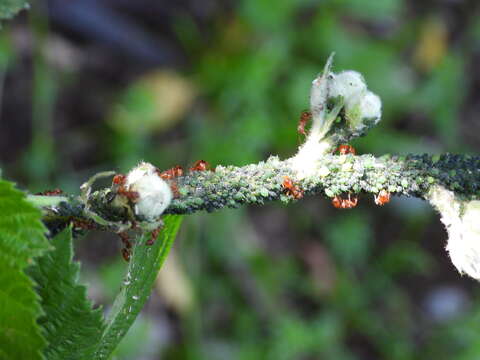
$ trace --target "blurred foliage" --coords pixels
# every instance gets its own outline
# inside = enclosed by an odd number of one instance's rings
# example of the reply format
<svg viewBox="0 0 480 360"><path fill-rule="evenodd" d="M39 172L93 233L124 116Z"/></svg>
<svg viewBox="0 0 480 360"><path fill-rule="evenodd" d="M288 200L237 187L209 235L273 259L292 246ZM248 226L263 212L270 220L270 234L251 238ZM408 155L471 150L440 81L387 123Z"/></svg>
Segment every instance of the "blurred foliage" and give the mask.
<svg viewBox="0 0 480 360"><path fill-rule="evenodd" d="M80 12L71 20L66 3L50 0L50 18L34 7L30 16L10 25L0 40L0 87L3 91L0 127L0 160L5 176L15 179L33 192L59 186L75 192L83 180L96 171L115 168L123 172L143 158L165 169L177 164L187 166L200 158L216 164L243 165L276 154L285 157L292 155L301 140L295 131L299 113L308 106L309 86L330 52L336 51L335 70L354 69L363 73L372 91L382 96L384 119L368 136L353 143L359 153L477 152L480 144L478 119L480 88L480 15L477 1L335 0L244 0L236 2L189 2L156 6L154 0L118 5L107 2L80 2L103 19L82 25ZM188 310L172 302L172 294L154 296L116 354L119 359L131 359L134 353L149 359L426 359L475 359L480 357L478 318L480 295L472 281L458 276L443 249L446 236L437 217L420 202L399 198L382 208L374 207L371 197L363 196L357 209L343 212L333 209L325 199L310 198L284 208L277 204L187 217L176 248L175 274L186 279L168 281L173 293L189 293ZM119 258L119 242L102 239L99 233L80 240L80 257L88 268L86 280L95 285L90 293L98 303L109 303L118 288L125 265ZM163 44L161 54L181 61L150 63L137 50L146 33ZM138 26L129 39L114 34L121 18L123 26Z"/></svg>
<svg viewBox="0 0 480 360"><path fill-rule="evenodd" d="M27 1L25 0L3 0L0 4L0 20L13 18L12 17L15 15L21 10L26 8L29 6Z"/></svg>

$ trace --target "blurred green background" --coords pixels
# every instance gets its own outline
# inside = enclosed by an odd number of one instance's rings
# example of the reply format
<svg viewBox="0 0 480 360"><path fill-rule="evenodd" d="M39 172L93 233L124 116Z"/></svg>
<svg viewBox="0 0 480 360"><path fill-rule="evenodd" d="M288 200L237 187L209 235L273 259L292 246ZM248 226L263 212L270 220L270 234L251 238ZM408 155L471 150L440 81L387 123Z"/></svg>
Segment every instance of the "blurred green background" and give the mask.
<svg viewBox="0 0 480 360"><path fill-rule="evenodd" d="M296 127L300 112L308 106L309 86L331 52L336 51L335 70L354 69L363 73L371 90L382 96L384 112L383 122L367 136L353 143L359 153L405 153L478 152L480 144L480 8L477 0L369 0L243 0L239 1L201 0L164 1L150 0L36 1L32 8L4 26L0 38L0 164L4 176L32 192L58 187L77 194L80 183L100 170L126 171L142 159L164 168L188 165L201 158L215 164L244 165L277 154L283 158L293 155L299 143ZM372 197L363 195L357 208L346 212L334 209L326 199L310 197L289 206L275 204L187 216L172 255L158 278L156 291L117 352L117 359L389 359L480 359L480 295L477 282L459 276L444 251L446 234L436 213L420 200L397 198L383 208L374 206ZM76 241L77 256L83 263L83 276L96 303L108 307L119 287L126 265L120 255L120 240L108 234L94 233Z"/></svg>

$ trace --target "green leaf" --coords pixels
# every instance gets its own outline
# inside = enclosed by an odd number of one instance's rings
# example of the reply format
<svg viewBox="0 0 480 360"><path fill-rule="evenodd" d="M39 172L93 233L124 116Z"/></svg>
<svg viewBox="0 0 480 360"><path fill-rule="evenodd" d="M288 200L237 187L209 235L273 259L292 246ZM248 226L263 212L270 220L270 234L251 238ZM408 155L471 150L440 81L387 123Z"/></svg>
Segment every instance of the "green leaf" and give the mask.
<svg viewBox="0 0 480 360"><path fill-rule="evenodd" d="M24 193L14 189L11 183L4 181L0 181L0 262L20 269L24 268L32 263L32 258L39 256L45 251L49 249L48 241L44 236L47 230L40 221L42 212L26 201Z"/></svg>
<svg viewBox="0 0 480 360"><path fill-rule="evenodd" d="M0 3L0 19L9 19L16 15L20 10L28 8L28 1L24 0L1 0Z"/></svg>
<svg viewBox="0 0 480 360"><path fill-rule="evenodd" d="M51 247L44 235L46 229L41 222L41 212L25 200L25 195L18 190L14 189L13 184L6 181L0 180L0 301L0 359L14 360L19 359L44 359L41 353L46 344L36 320L42 313L38 298L33 289L33 283L24 272L24 268L33 263L35 257L39 256Z"/></svg>
<svg viewBox="0 0 480 360"><path fill-rule="evenodd" d="M95 359L107 359L127 332L149 297L158 272L160 268L167 256L172 246L181 223L182 216L165 216L165 225L161 231L159 237L152 246L146 245L147 240L152 236L148 232L137 240L133 249L133 254L121 289L119 294L115 300L107 322L107 327L102 337L95 355Z"/></svg>
<svg viewBox="0 0 480 360"><path fill-rule="evenodd" d="M45 355L49 360L62 359L91 359L105 327L101 309L93 310L91 304L86 295L86 288L78 282L80 265L72 261L73 253L71 228L67 228L51 240L56 249L38 260L38 264L31 269L30 274L38 284L37 290L42 300L42 306L46 314L40 318L39 322L45 330L45 336L49 344L45 351Z"/></svg>

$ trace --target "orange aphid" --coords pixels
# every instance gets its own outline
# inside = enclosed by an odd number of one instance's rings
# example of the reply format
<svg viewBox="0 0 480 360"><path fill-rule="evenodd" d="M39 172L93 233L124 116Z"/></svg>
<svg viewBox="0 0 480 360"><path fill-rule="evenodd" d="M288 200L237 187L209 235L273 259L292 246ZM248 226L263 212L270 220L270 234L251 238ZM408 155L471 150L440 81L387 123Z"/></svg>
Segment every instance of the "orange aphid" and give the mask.
<svg viewBox="0 0 480 360"><path fill-rule="evenodd" d="M169 182L174 198L179 198L180 194L178 190L178 185L176 181L175 182L175 178L182 176L183 176L183 168L178 165L162 172L161 172L157 168L157 173L160 178L164 180Z"/></svg>
<svg viewBox="0 0 480 360"><path fill-rule="evenodd" d="M189 170L193 172L194 171L202 171L211 170L209 163L204 160L199 160L194 163L194 164Z"/></svg>
<svg viewBox="0 0 480 360"><path fill-rule="evenodd" d="M180 166L178 165L174 167L165 171L161 172L158 170L157 172L160 178L161 178L164 180L170 180L183 175L183 168Z"/></svg>
<svg viewBox="0 0 480 360"><path fill-rule="evenodd" d="M287 195L291 196L295 199L300 199L304 196L304 191L298 186L287 176L285 176L282 185Z"/></svg>
<svg viewBox="0 0 480 360"><path fill-rule="evenodd" d="M114 176L112 182L117 185L124 185L126 181L126 176L122 174L118 174Z"/></svg>
<svg viewBox="0 0 480 360"><path fill-rule="evenodd" d="M335 150L337 151L342 155L350 154L355 155L356 153L356 152L353 146L347 145L341 145Z"/></svg>
<svg viewBox="0 0 480 360"><path fill-rule="evenodd" d="M112 183L116 186L116 193L124 196L130 200L135 201L139 196L138 192L133 191L129 191L125 185L126 181L126 176L122 174L118 174L113 177Z"/></svg>
<svg viewBox="0 0 480 360"><path fill-rule="evenodd" d="M391 196L390 193L385 190L381 190L378 194L374 196L375 205L382 206L390 201Z"/></svg>
<svg viewBox="0 0 480 360"><path fill-rule="evenodd" d="M333 198L332 201L332 205L336 208L345 209L349 209L355 207L358 203L358 197L356 196L351 197L351 194L348 194L348 198L345 199L338 195Z"/></svg>

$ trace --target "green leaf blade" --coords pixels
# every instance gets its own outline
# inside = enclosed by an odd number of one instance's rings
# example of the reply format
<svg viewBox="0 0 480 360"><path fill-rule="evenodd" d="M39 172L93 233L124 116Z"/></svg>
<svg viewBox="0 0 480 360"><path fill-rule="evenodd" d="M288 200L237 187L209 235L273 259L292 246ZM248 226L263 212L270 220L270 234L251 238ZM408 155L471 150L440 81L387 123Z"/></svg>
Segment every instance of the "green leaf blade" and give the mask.
<svg viewBox="0 0 480 360"><path fill-rule="evenodd" d="M42 305L46 315L39 320L45 330L45 336L49 344L45 351L46 357L50 360L70 359L74 360L91 359L105 327L101 309L92 309L91 303L87 298L85 286L78 284L80 265L73 261L73 252L71 228L67 228L51 240L55 250L42 257L36 266L31 269L30 273L39 285L37 290L42 299Z"/></svg>
<svg viewBox="0 0 480 360"><path fill-rule="evenodd" d="M51 247L44 235L47 231L41 221L41 212L25 200L25 194L14 188L13 184L0 179L0 346L0 359L33 359L43 359L42 350L46 347L46 342L36 321L42 313L37 294L33 290L33 281L24 273L24 269L29 265L33 264L36 257L40 256Z"/></svg>
<svg viewBox="0 0 480 360"><path fill-rule="evenodd" d="M149 232L137 240L133 250L133 254L121 289L119 294L116 298L107 321L107 327L102 338L99 346L95 355L95 359L107 359L120 342L131 326L143 307L150 295L153 285L161 266L166 258L172 246L181 223L182 216L177 216L171 215L164 218L165 225L161 231L159 237L153 245L149 246L145 244L150 236Z"/></svg>
<svg viewBox="0 0 480 360"><path fill-rule="evenodd" d="M47 230L41 222L41 212L36 208L26 201L24 193L15 189L11 183L4 181L0 181L0 262L7 263L8 265L22 269L31 264L32 259L41 255L51 247L44 235Z"/></svg>

